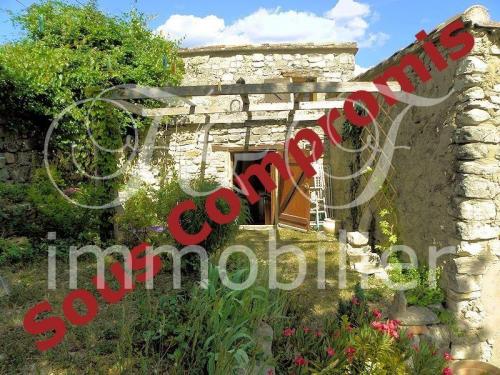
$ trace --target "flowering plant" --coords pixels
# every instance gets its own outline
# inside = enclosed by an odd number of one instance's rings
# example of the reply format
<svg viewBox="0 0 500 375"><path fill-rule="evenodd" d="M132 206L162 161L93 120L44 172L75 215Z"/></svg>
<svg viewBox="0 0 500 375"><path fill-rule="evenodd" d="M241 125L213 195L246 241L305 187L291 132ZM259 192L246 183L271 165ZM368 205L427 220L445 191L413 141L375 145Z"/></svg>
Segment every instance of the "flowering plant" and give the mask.
<svg viewBox="0 0 500 375"><path fill-rule="evenodd" d="M445 364L453 358L448 354L438 355L436 349L424 342L415 347L412 335L407 334L398 320L382 320L383 314L379 309L370 309L362 293L358 293L355 297L348 301L341 301L339 308L339 314L326 318L321 326L286 327L278 338L278 372L299 375L308 374L404 374L432 375L439 374L451 375L451 371Z"/></svg>

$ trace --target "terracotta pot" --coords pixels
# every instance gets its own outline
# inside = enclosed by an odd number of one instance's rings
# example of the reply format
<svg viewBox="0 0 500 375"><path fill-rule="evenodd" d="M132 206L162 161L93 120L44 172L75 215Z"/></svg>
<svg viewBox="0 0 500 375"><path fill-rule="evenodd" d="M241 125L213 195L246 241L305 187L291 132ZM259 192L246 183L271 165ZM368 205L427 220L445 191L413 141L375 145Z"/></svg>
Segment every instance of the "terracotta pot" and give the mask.
<svg viewBox="0 0 500 375"><path fill-rule="evenodd" d="M327 233L332 234L334 235L338 233L340 221L339 220L329 219L327 217L323 223L323 230Z"/></svg>
<svg viewBox="0 0 500 375"><path fill-rule="evenodd" d="M500 369L490 364L484 362L472 360L465 360L459 361L454 363L451 367L453 375L500 375Z"/></svg>

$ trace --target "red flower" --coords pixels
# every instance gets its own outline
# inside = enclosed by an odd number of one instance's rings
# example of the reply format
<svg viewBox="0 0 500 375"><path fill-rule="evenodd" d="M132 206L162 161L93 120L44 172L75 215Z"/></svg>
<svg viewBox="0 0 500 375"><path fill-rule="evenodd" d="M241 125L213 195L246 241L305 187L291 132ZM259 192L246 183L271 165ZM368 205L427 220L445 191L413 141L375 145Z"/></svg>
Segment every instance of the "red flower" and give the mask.
<svg viewBox="0 0 500 375"><path fill-rule="evenodd" d="M328 357L331 357L335 355L335 351L332 347L328 347L326 350Z"/></svg>
<svg viewBox="0 0 500 375"><path fill-rule="evenodd" d="M345 349L345 353L349 362L353 362L352 361L356 352L356 349L352 347L349 347Z"/></svg>
<svg viewBox="0 0 500 375"><path fill-rule="evenodd" d="M360 303L359 299L355 296L353 298L352 296L351 303L354 305L359 305Z"/></svg>
<svg viewBox="0 0 500 375"><path fill-rule="evenodd" d="M311 332L311 329L308 327L304 327L303 331L304 331L305 334L309 334L307 333Z"/></svg>
<svg viewBox="0 0 500 375"><path fill-rule="evenodd" d="M412 332L408 332L407 335L408 339L410 339L410 340L414 338L414 333Z"/></svg>
<svg viewBox="0 0 500 375"><path fill-rule="evenodd" d="M294 361L294 364L298 366L306 366L308 363L308 361L304 358L301 356L297 356Z"/></svg>
<svg viewBox="0 0 500 375"><path fill-rule="evenodd" d="M321 337L323 335L321 331L319 330L315 332L315 336L317 337Z"/></svg>
<svg viewBox="0 0 500 375"><path fill-rule="evenodd" d="M382 314L380 310L378 309L374 309L372 312L373 317L377 320L380 320L382 318Z"/></svg>
<svg viewBox="0 0 500 375"><path fill-rule="evenodd" d="M271 369L269 369L266 374L267 375L274 375L274 371Z"/></svg>
<svg viewBox="0 0 500 375"><path fill-rule="evenodd" d="M444 361L452 361L454 359L450 353L446 352L443 354L443 358L446 360Z"/></svg>
<svg viewBox="0 0 500 375"><path fill-rule="evenodd" d="M452 370L448 367L447 367L443 369L442 375L453 375L453 374Z"/></svg>
<svg viewBox="0 0 500 375"><path fill-rule="evenodd" d="M283 334L285 337L289 337L295 334L295 329L293 328L286 328L285 330L284 328Z"/></svg>
<svg viewBox="0 0 500 375"><path fill-rule="evenodd" d="M387 323L383 323L378 321L375 321L371 323L371 327L380 332L383 332L394 338L398 338L400 336L399 335L398 331L400 322L396 320L388 320Z"/></svg>
<svg viewBox="0 0 500 375"><path fill-rule="evenodd" d="M347 331L350 332L353 330L353 325L350 323L349 323L346 328Z"/></svg>

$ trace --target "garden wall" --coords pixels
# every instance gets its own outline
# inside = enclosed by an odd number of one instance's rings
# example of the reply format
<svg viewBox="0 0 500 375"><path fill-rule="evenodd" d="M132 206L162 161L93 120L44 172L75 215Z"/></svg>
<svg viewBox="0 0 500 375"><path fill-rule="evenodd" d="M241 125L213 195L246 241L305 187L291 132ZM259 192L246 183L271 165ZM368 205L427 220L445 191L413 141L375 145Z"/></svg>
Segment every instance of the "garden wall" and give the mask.
<svg viewBox="0 0 500 375"><path fill-rule="evenodd" d="M438 105L411 108L405 116L394 144L410 148L396 148L388 177L377 196L358 210L336 210L336 218L342 219L346 228L372 230L375 242L384 241L376 225L380 210L387 209L394 211L391 221L395 226L400 243L412 247L418 254L421 262L426 261L429 247L457 246L457 256L445 262L443 285L447 293L447 308L454 312L466 335L453 337L452 352L456 359L481 359L500 364L500 315L498 311L500 298L498 290L499 275L500 193L499 133L500 117L500 24L490 21L485 8L473 7L460 16L476 39L474 49L467 57L439 72L423 52L420 44L414 43L356 79L364 81L374 79L388 67L396 64L404 54L413 53L418 55L432 75L432 79L423 84L413 72L408 75L416 88L415 94L428 98L438 98L454 90L447 100ZM362 166L370 154L366 149L357 161L355 155L336 148L331 150L331 161L335 175L348 174L352 168ZM369 170L358 179L338 181L334 193L336 205L347 203L362 191L370 176ZM378 120L382 136L381 145L394 119L407 105L400 104L389 107L385 104L381 108ZM368 136L376 134L372 126L362 131L362 141L368 143ZM441 26L429 35L436 40Z"/></svg>
<svg viewBox="0 0 500 375"><path fill-rule="evenodd" d="M31 133L15 130L9 126L8 122L0 116L0 182L19 183L27 182L30 180L32 173L41 163L40 146L36 144L36 137Z"/></svg>

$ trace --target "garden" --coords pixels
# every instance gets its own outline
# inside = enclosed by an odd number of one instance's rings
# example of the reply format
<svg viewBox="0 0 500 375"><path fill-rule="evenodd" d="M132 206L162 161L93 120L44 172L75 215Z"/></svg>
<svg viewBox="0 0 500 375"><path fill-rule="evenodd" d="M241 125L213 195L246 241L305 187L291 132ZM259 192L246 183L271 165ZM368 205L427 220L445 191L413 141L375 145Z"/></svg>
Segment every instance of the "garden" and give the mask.
<svg viewBox="0 0 500 375"><path fill-rule="evenodd" d="M240 216L227 224L214 223L205 212L206 195L191 197L170 165L164 165L158 186L139 185L119 210L105 206L126 187L127 175L114 180L90 180L84 170L100 175L113 175L132 151L124 147L136 131L143 139L152 121L126 115L101 100L72 107L60 121L51 140L50 169L43 168L40 155L32 157L33 172L29 181L0 182L0 312L0 373L72 374L76 373L261 374L381 374L450 375L452 357L445 346L411 326L389 316L395 293L380 280L370 276L368 289L361 286L358 273L346 267L347 287L339 286L340 245L337 236L313 230L306 233L281 228L276 232L241 230L240 225L251 224L247 201L242 200ZM155 86L180 85L184 70L176 42L159 37L147 28L147 17L134 11L117 18L102 13L93 2L81 6L58 1L42 1L11 17L23 31L21 39L0 46L0 112L2 132L43 140L53 120L62 110L109 87L130 84ZM196 209L182 214L181 225L187 233L197 233L207 220L212 227L210 235L200 244L209 255L207 284L200 283L201 263L197 254L186 254L181 260L182 287L174 289L172 257L161 254L164 267L155 278L153 290L139 284L116 303L100 303L98 316L86 326L67 322L65 338L50 350L39 352L35 341L49 339L55 333L41 329L36 333L26 331L23 321L28 310L41 301L49 301L53 311L38 316L38 322L51 316L64 317L64 298L69 293L70 249L93 245L103 249L117 243L130 249L145 242L157 247L167 245L182 249L165 226L166 218L178 202L193 198ZM417 286L404 294L408 305L432 309L442 325L458 335L462 334L452 316L443 308L444 292L437 286L429 285L427 268L407 270L401 265L403 259L394 254L388 277L395 282L415 281ZM269 286L269 248L295 245L304 252L308 273L299 287L289 291ZM234 283L241 283L249 277L252 268L248 258L237 252L229 258L224 272L218 265L224 249L242 243L255 253L259 271L254 284L241 290L230 289L221 281L224 275ZM379 253L400 242L391 206L379 213L381 230L387 241L376 245ZM92 291L96 265L95 256L86 253L78 259L78 287ZM298 276L298 268L293 253L279 256L276 272L279 282L286 284ZM218 187L217 181L201 177L189 183L192 190L207 193ZM324 288L318 288L319 273L317 264L324 250ZM121 281L107 271L106 280L112 289L120 289ZM108 266L122 260L117 254L108 254L104 260ZM224 215L231 208L219 199L217 209ZM55 254L56 273L52 280L50 255ZM102 152L95 142L107 149L120 149L119 153ZM81 315L87 314L84 304L74 307ZM54 182L71 198L70 202L54 186ZM103 210L87 208L102 204ZM75 160L82 169L74 169Z"/></svg>

